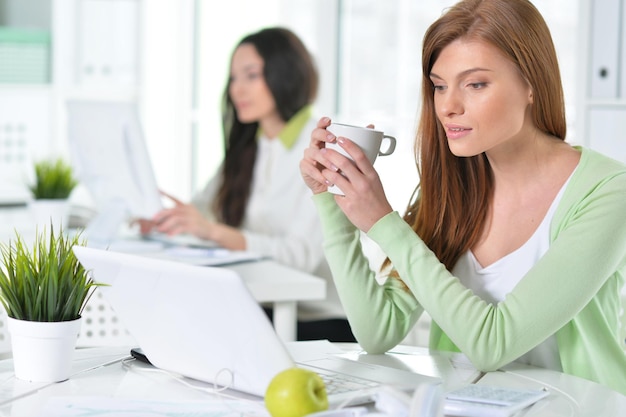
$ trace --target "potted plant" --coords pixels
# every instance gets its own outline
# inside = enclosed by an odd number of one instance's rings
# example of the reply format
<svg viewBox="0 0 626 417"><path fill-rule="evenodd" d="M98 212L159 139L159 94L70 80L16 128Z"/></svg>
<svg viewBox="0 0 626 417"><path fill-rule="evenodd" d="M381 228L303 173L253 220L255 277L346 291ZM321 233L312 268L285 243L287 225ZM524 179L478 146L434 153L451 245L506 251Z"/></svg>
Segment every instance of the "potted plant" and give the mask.
<svg viewBox="0 0 626 417"><path fill-rule="evenodd" d="M43 159L34 164L35 178L34 183L29 186L33 199L31 203L31 209L35 217L36 224L47 224L51 222L60 227L66 225L68 217L68 200L71 193L78 183L77 179L74 175L73 167L62 158Z"/></svg>
<svg viewBox="0 0 626 417"><path fill-rule="evenodd" d="M37 230L32 247L28 246L22 237L16 231L16 239L6 243L0 243L0 300L6 311L8 318L8 329L10 336L16 377L23 380L43 382L53 382L65 380L69 377L72 357L80 327L81 314L90 296L99 284L94 282L75 256L72 249L76 245L85 246L79 234L70 237L60 229L56 235L52 224L48 233Z"/></svg>

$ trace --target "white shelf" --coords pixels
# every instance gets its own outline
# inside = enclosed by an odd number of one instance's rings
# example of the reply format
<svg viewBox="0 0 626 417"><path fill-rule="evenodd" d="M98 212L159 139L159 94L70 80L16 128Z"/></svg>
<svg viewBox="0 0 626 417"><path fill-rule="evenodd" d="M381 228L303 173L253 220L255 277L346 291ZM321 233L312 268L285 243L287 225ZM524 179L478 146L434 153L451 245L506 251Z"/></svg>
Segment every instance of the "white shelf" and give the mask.
<svg viewBox="0 0 626 417"><path fill-rule="evenodd" d="M53 91L53 85L49 83L47 84L10 84L0 83L0 94L4 93L23 92L41 92L48 93Z"/></svg>

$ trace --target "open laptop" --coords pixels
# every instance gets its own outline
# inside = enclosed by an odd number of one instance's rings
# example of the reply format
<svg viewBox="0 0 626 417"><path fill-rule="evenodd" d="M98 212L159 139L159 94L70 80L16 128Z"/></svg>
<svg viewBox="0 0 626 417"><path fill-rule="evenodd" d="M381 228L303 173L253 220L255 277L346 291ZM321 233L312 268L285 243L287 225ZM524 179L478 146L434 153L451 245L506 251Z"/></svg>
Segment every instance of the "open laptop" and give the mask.
<svg viewBox="0 0 626 417"><path fill-rule="evenodd" d="M235 390L262 397L271 379L282 370L296 366L286 347L279 338L259 303L254 299L241 278L234 271L224 268L197 266L171 261L155 259L87 247L77 246L73 250L83 266L91 272L94 281L108 285L99 288L122 323L135 339L151 363L156 367L198 380L227 386ZM352 403L365 401L373 395L372 382L413 390L421 383L439 383L440 379L408 371L369 364L337 357L311 358L310 363L298 363L299 366L311 367L321 374L338 373L348 378L357 377L366 379L370 388L365 390L361 396L353 392L329 395L329 403L337 404L349 398Z"/></svg>

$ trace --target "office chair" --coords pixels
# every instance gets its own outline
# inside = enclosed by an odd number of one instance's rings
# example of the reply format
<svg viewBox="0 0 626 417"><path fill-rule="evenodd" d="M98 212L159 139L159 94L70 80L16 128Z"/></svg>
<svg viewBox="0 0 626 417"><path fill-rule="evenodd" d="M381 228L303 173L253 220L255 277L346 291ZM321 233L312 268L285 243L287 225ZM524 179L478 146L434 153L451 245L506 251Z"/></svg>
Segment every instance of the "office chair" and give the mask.
<svg viewBox="0 0 626 417"><path fill-rule="evenodd" d="M7 314L3 307L0 303L0 355L11 352L11 345L10 338L8 330L7 321Z"/></svg>
<svg viewBox="0 0 626 417"><path fill-rule="evenodd" d="M97 288L83 310L81 326L76 347L120 346L135 346L136 342L133 336L129 334L127 330L119 320L109 304L104 298Z"/></svg>

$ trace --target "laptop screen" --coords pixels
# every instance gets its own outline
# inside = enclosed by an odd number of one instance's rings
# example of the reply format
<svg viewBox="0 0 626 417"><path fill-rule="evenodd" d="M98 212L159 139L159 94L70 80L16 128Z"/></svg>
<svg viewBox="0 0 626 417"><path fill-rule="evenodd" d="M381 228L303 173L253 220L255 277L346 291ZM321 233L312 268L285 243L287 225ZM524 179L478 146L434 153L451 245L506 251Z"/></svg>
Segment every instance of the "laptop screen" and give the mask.
<svg viewBox="0 0 626 417"><path fill-rule="evenodd" d="M74 251L81 264L90 271L94 280L108 285L99 289L119 319L156 367L210 383L229 383L234 389L262 396L272 377L282 370L295 365L259 304L252 296L243 281L234 271L223 268L197 266L92 248L77 246Z"/></svg>

